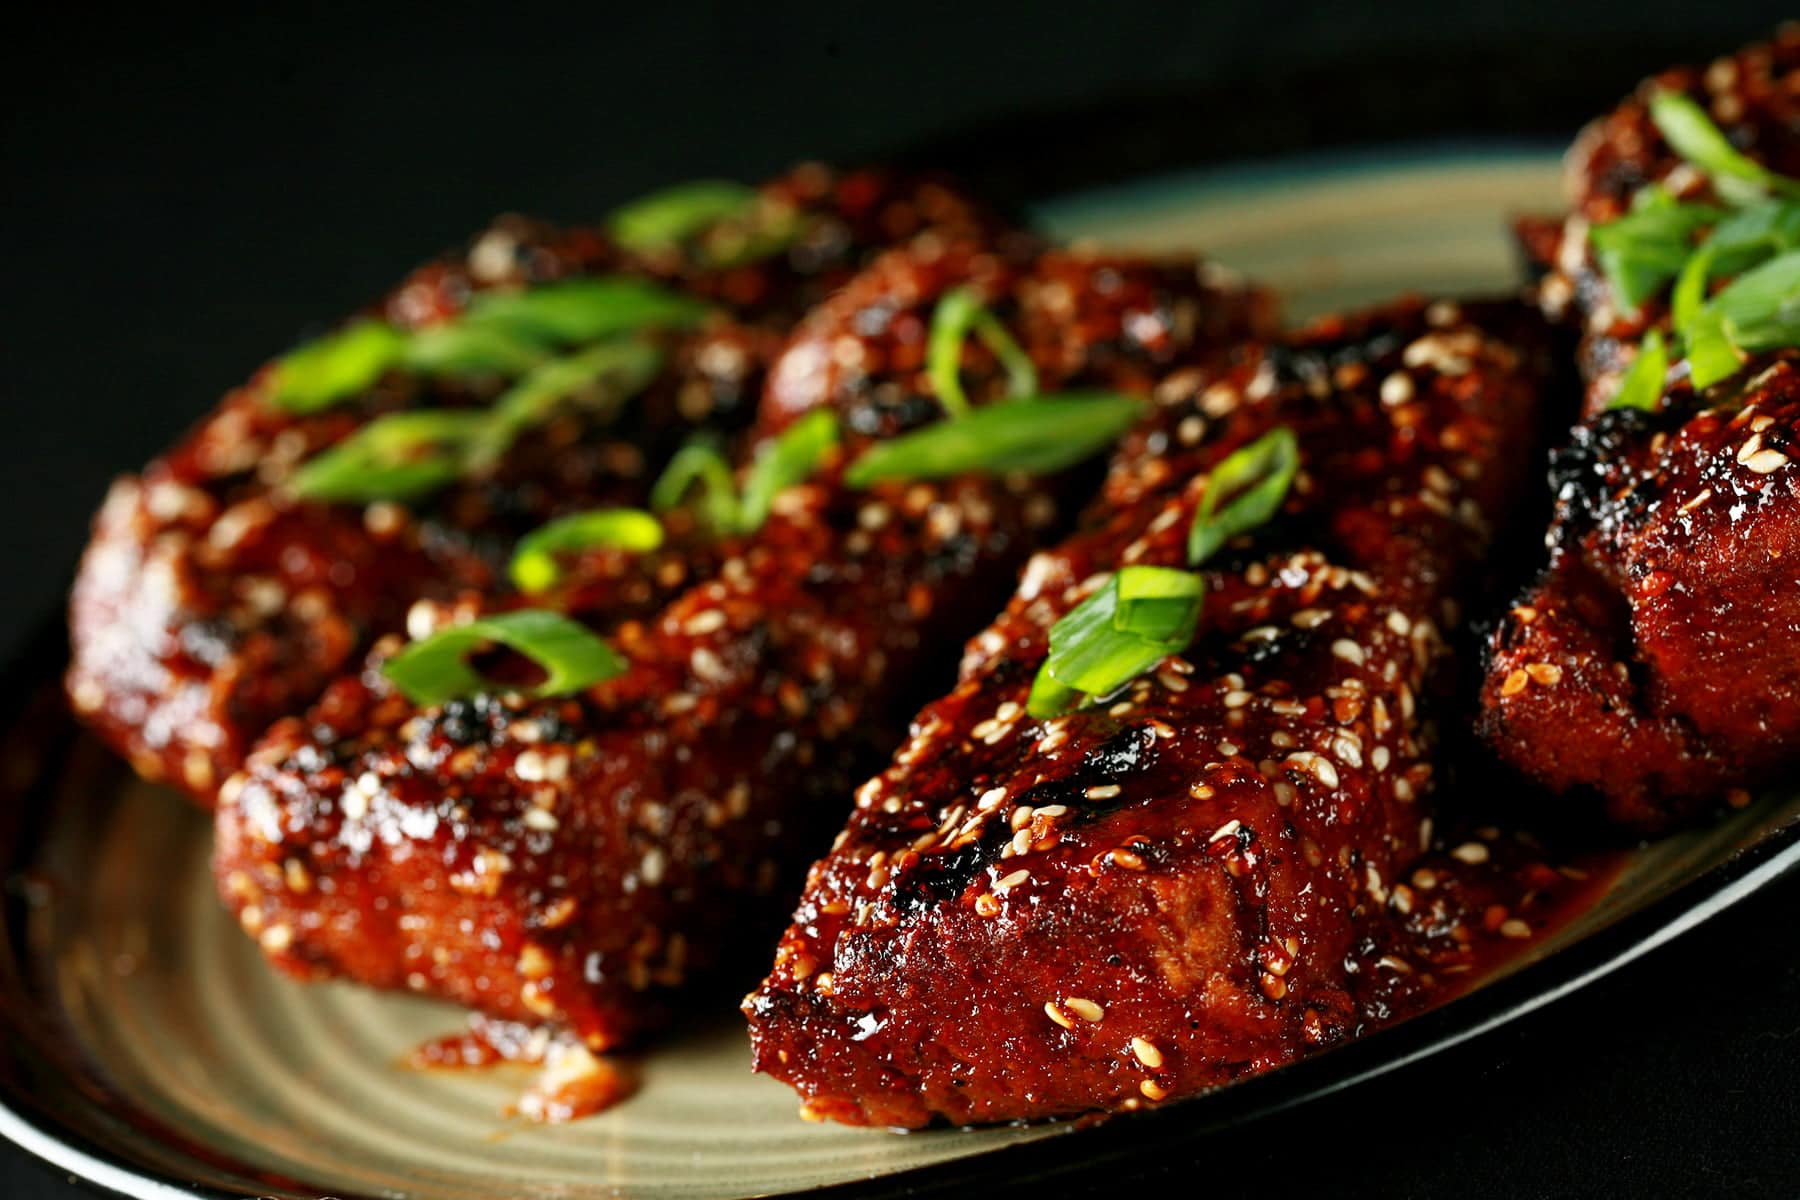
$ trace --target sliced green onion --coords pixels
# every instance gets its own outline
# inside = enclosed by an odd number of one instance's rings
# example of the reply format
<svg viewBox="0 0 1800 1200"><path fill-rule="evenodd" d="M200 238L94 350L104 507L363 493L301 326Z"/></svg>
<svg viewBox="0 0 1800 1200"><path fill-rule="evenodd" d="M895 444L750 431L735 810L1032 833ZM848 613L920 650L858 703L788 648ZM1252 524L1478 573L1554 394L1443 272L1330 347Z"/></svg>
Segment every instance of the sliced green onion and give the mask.
<svg viewBox="0 0 1800 1200"><path fill-rule="evenodd" d="M1663 392L1669 365L1668 351L1661 333L1653 329L1646 334L1641 343L1636 358L1632 361L1608 407L1613 408L1634 408L1653 413L1658 408Z"/></svg>
<svg viewBox="0 0 1800 1200"><path fill-rule="evenodd" d="M1733 344L1722 318L1708 307L1701 310L1689 323L1684 332L1685 350L1692 386L1697 390L1703 390L1737 373L1744 361Z"/></svg>
<svg viewBox="0 0 1800 1200"><path fill-rule="evenodd" d="M1659 292L1680 270L1694 250L1693 238L1699 230L1722 220L1726 215L1722 209L1707 205L1677 203L1665 189L1653 185L1638 192L1632 212L1614 221L1593 226L1588 234L1597 262L1623 306L1634 309Z"/></svg>
<svg viewBox="0 0 1800 1200"><path fill-rule="evenodd" d="M293 475L289 487L299 497L332 502L365 503L380 500L410 500L446 485L462 473L473 450L490 434L491 422L488 412L476 410L423 410L397 413L379 418L303 465Z"/></svg>
<svg viewBox="0 0 1800 1200"><path fill-rule="evenodd" d="M1738 274L1779 253L1800 248L1800 201L1765 201L1732 213L1715 227L1705 244L1718 259L1713 269L1720 275Z"/></svg>
<svg viewBox="0 0 1800 1200"><path fill-rule="evenodd" d="M713 439L701 436L690 441L674 454L651 490L650 500L653 510L664 511L678 507L696 483L702 487L701 510L709 526L717 530L728 531L736 527L739 509L734 476L730 465Z"/></svg>
<svg viewBox="0 0 1800 1200"><path fill-rule="evenodd" d="M615 210L607 222L610 233L620 245L640 253L671 247L706 232L722 220L748 219L757 201L756 190L735 182L702 180L679 184L654 193Z"/></svg>
<svg viewBox="0 0 1800 1200"><path fill-rule="evenodd" d="M968 413L970 406L959 376L964 342L973 331L1001 363L1009 378L1009 390L1013 396L1029 396L1037 390L1037 372L1029 356L971 288L959 287L945 293L934 309L927 347L927 373L945 413L956 418Z"/></svg>
<svg viewBox="0 0 1800 1200"><path fill-rule="evenodd" d="M586 342L637 331L692 328L712 311L704 302L646 280L627 276L601 276L548 284L518 292L477 294L463 320L468 326L501 330L519 337L561 344Z"/></svg>
<svg viewBox="0 0 1800 1200"><path fill-rule="evenodd" d="M1800 251L1789 251L1743 273L1710 299L1690 320L1686 330L1691 379L1695 389L1704 389L1736 373L1746 354L1800 344Z"/></svg>
<svg viewBox="0 0 1800 1200"><path fill-rule="evenodd" d="M1155 640L1191 640L1204 585L1200 576L1188 571L1162 567L1128 566L1118 572L1118 599L1114 625L1117 630Z"/></svg>
<svg viewBox="0 0 1800 1200"><path fill-rule="evenodd" d="M492 436L484 443L484 463L498 458L522 430L546 422L562 405L591 392L604 418L611 420L624 402L652 382L666 359L662 349L641 339L619 338L549 361L533 369L494 402Z"/></svg>
<svg viewBox="0 0 1800 1200"><path fill-rule="evenodd" d="M783 490L805 480L816 470L821 460L838 442L838 423L834 413L826 409L816 409L800 417L760 450L746 477L738 504L736 531L747 534L758 529L767 518L775 497Z"/></svg>
<svg viewBox="0 0 1800 1200"><path fill-rule="evenodd" d="M487 374L508 377L521 375L551 356L551 350L538 340L518 335L498 327L451 323L424 328L412 334L402 350L402 365L422 373L433 375Z"/></svg>
<svg viewBox="0 0 1800 1200"><path fill-rule="evenodd" d="M1776 257L1740 275L1710 300L1708 306L1724 321L1727 332L1737 347L1748 352L1756 352L1800 344L1800 251L1793 251Z"/></svg>
<svg viewBox="0 0 1800 1200"><path fill-rule="evenodd" d="M645 553L661 547L664 537L662 525L653 515L640 509L610 508L586 511L559 518L531 532L519 542L509 566L509 575L521 592L536 593L554 586L562 574L557 555L606 545L635 553Z"/></svg>
<svg viewBox="0 0 1800 1200"><path fill-rule="evenodd" d="M1740 152L1700 105L1685 94L1660 90L1650 97L1649 110L1653 121L1665 139L1680 156L1705 172L1725 199L1741 202L1772 192L1800 196L1800 182L1777 174Z"/></svg>
<svg viewBox="0 0 1800 1200"><path fill-rule="evenodd" d="M404 335L384 322L362 319L296 349L273 364L270 399L279 408L296 413L308 413L325 409L372 386L385 372L399 362L406 340Z"/></svg>
<svg viewBox="0 0 1800 1200"><path fill-rule="evenodd" d="M1192 641L1204 597L1203 581L1197 574L1170 568L1128 565L1058 621L1049 632L1049 653L1035 680L1026 706L1029 713L1038 719L1054 716L1078 706L1082 696L1108 696Z"/></svg>
<svg viewBox="0 0 1800 1200"><path fill-rule="evenodd" d="M627 662L589 629L559 614L543 610L525 609L491 616L437 632L406 647L382 666L383 674L416 704L432 707L463 696L492 691L517 691L533 699L572 693L622 674ZM531 689L518 689L486 678L467 663L468 654L487 644L503 645L531 659L547 673L544 681Z"/></svg>
<svg viewBox="0 0 1800 1200"><path fill-rule="evenodd" d="M1142 413L1142 403L1125 395L1072 393L1022 399L975 409L961 419L942 422L870 447L845 473L848 485L859 489L883 480L944 478L961 474L1021 472L1041 475L1063 470L1105 449Z"/></svg>
<svg viewBox="0 0 1800 1200"><path fill-rule="evenodd" d="M1298 471L1299 445L1292 430L1282 425L1226 457L1212 471L1189 533L1188 553L1189 563L1198 566L1234 537L1267 521L1279 510Z"/></svg>
<svg viewBox="0 0 1800 1200"><path fill-rule="evenodd" d="M1690 257L1678 276L1670 297L1670 320L1672 328L1679 333L1690 326L1705 302L1708 284L1717 255L1715 247L1710 241Z"/></svg>

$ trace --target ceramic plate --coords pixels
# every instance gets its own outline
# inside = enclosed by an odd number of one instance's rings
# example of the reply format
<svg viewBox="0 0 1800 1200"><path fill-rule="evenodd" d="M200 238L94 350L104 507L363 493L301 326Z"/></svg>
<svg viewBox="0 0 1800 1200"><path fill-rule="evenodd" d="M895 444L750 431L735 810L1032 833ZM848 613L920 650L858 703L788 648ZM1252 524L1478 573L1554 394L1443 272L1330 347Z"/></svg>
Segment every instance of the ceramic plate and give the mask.
<svg viewBox="0 0 1800 1200"><path fill-rule="evenodd" d="M9 726L0 852L9 882L0 967L0 1132L89 1181L135 1196L535 1197L742 1197L840 1185L867 1194L969 1189L1207 1133L1387 1071L1547 1002L1691 926L1800 860L1800 796L1768 796L1727 822L1636 851L1595 907L1468 996L1391 1030L1284 1071L1160 1110L1104 1122L899 1135L802 1123L786 1087L751 1075L735 989L710 998L717 1015L648 1049L637 1062L642 1090L615 1110L563 1127L542 1127L502 1115L530 1075L526 1068L424 1073L400 1065L412 1046L462 1027L458 1011L425 1000L278 979L213 899L207 867L209 821L173 794L139 783L68 723L53 691L61 629L47 630L38 662L15 668L5 693L38 700ZM1549 152L1434 150L1308 160L1149 181L1043 205L1036 216L1054 234L1140 249L1197 248L1279 287L1300 316L1411 291L1461 294L1509 287L1517 270L1503 224L1510 213L1556 205L1557 158Z"/></svg>

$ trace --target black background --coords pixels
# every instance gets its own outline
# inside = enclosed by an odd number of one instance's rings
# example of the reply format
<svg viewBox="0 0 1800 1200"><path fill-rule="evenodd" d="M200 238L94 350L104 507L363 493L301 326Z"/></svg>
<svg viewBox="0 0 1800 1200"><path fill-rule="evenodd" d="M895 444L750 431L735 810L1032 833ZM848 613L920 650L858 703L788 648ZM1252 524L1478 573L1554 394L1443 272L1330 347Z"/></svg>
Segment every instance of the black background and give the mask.
<svg viewBox="0 0 1800 1200"><path fill-rule="evenodd" d="M1208 3L985 5L766 4L385 9L341 6L106 13L84 6L10 16L0 34L0 413L0 473L8 508L0 526L0 651L11 653L56 604L106 479L152 455L248 369L316 322L364 301L413 264L507 208L579 220L650 186L700 174L756 178L803 156L846 162L913 152L949 162L1005 196L1022 196L1162 167L1418 137L1525 136L1556 140L1660 64L1706 58L1767 30L1785 13L1771 4L1526 2L1455 9L1438 3L1240 5ZM1465 1048L1166 1160L1110 1167L1087 1193L1431 1195L1800 1195L1800 880L1792 879L1584 993ZM64 1196L61 1178L7 1147L0 1150L0 1195Z"/></svg>

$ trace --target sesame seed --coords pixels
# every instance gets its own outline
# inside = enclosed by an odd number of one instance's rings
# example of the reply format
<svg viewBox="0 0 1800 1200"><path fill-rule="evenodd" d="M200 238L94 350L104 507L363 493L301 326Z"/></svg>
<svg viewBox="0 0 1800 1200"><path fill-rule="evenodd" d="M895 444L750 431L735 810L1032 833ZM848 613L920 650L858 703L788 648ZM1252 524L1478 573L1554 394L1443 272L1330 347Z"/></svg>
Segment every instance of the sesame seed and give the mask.
<svg viewBox="0 0 1800 1200"><path fill-rule="evenodd" d="M1753 472L1761 474L1769 474L1787 465L1788 459L1779 451L1772 449L1762 449L1743 462Z"/></svg>
<svg viewBox="0 0 1800 1200"><path fill-rule="evenodd" d="M1532 663L1524 669L1532 681L1545 686L1553 686L1559 683L1563 676L1562 669L1558 665L1547 663Z"/></svg>
<svg viewBox="0 0 1800 1200"><path fill-rule="evenodd" d="M1164 1064L1165 1059L1160 1050L1151 1042L1141 1036L1136 1036L1131 1039L1131 1048L1137 1059L1146 1067L1152 1070L1160 1069Z"/></svg>
<svg viewBox="0 0 1800 1200"><path fill-rule="evenodd" d="M1091 1023L1096 1023L1101 1021L1105 1015L1103 1007L1091 1000L1082 997L1072 996L1064 999L1063 1004L1067 1009L1082 1019Z"/></svg>
<svg viewBox="0 0 1800 1200"><path fill-rule="evenodd" d="M1073 1030L1074 1026L1073 1021L1057 1007L1054 1001L1046 1001L1044 1005L1044 1012L1053 1022L1065 1029Z"/></svg>
<svg viewBox="0 0 1800 1200"><path fill-rule="evenodd" d="M1460 845L1451 851L1452 856L1462 862L1473 865L1479 864L1488 861L1490 854L1488 847L1480 842L1467 842Z"/></svg>
<svg viewBox="0 0 1800 1200"><path fill-rule="evenodd" d="M1500 933L1505 937L1512 939L1523 939L1528 938L1532 935L1532 931L1528 923L1518 918L1512 918L1503 922L1499 928Z"/></svg>
<svg viewBox="0 0 1800 1200"><path fill-rule="evenodd" d="M1160 1101L1166 1098L1169 1094L1168 1090L1160 1086L1153 1080L1145 1079L1140 1084L1140 1091L1145 1097L1155 1101Z"/></svg>
<svg viewBox="0 0 1800 1200"><path fill-rule="evenodd" d="M1515 670L1510 672L1502 684L1500 691L1501 697L1509 697L1524 691L1529 684L1529 676L1525 670Z"/></svg>
<svg viewBox="0 0 1800 1200"><path fill-rule="evenodd" d="M713 608L701 612L689 618L682 626L682 631L690 636L699 636L714 632L724 627L727 622L727 617L723 609Z"/></svg>
<svg viewBox="0 0 1800 1200"><path fill-rule="evenodd" d="M1349 639L1338 639L1332 643L1332 652L1334 656L1358 666L1365 665L1365 655L1362 647L1356 641Z"/></svg>
<svg viewBox="0 0 1800 1200"><path fill-rule="evenodd" d="M1116 784L1090 786L1085 793L1088 799L1097 801L1115 798L1121 794L1122 790L1121 786Z"/></svg>
<svg viewBox="0 0 1800 1200"><path fill-rule="evenodd" d="M1232 819L1214 831L1208 840L1215 841L1234 836L1241 827L1241 822L1236 819Z"/></svg>
<svg viewBox="0 0 1800 1200"><path fill-rule="evenodd" d="M1002 890L1009 890L1022 884L1029 879L1029 871L1025 869L1019 869L1012 872L996 881L995 888Z"/></svg>

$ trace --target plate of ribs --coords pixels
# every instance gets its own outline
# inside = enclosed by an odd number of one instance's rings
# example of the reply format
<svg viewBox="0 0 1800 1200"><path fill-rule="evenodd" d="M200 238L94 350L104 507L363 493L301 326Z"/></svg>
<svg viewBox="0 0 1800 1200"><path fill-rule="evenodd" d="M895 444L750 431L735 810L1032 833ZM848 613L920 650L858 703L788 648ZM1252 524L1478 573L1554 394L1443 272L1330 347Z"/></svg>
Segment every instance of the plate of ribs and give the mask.
<svg viewBox="0 0 1800 1200"><path fill-rule="evenodd" d="M1562 147L1400 148L1132 179L1011 209L932 169L802 166L765 183L678 183L579 227L508 216L274 358L103 502L62 620L9 676L0 1132L94 1184L133 1196L749 1196L835 1188L862 1195L958 1193L1215 1134L1472 1038L1674 938L1800 862L1800 27L1727 56L1656 73Z"/></svg>

